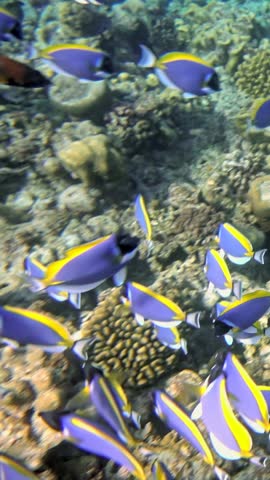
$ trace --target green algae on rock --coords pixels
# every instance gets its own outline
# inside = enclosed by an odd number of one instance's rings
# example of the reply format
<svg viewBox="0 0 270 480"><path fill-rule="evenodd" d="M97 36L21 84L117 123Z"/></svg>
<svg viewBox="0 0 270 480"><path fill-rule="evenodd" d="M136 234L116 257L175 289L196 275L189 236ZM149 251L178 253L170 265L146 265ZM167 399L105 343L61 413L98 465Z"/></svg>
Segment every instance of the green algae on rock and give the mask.
<svg viewBox="0 0 270 480"><path fill-rule="evenodd" d="M205 56L212 64L219 65L223 65L228 73L231 74L235 71L243 56L248 46L251 42L261 38L262 33L255 14L244 6L237 7L237 13L234 5L214 0L204 5L199 5L194 2L190 2L184 10L184 15L179 15L179 7L177 2L172 2L169 7L171 12L175 15L175 24L178 35L178 41L182 44L184 41L186 47L192 52Z"/></svg>
<svg viewBox="0 0 270 480"><path fill-rule="evenodd" d="M245 56L243 62L239 66L236 72L235 77L237 86L247 94L253 99L261 98L265 97L269 94L270 86L269 70L270 68L270 59L269 48L260 48L262 49L255 50L251 53Z"/></svg>
<svg viewBox="0 0 270 480"><path fill-rule="evenodd" d="M119 152L110 145L109 138L103 134L96 135L89 136L77 141L72 142L65 148L58 151L58 157L64 167L74 178L78 178L86 185L94 184L97 178L104 180L111 172L112 178L122 171L122 157Z"/></svg>
<svg viewBox="0 0 270 480"><path fill-rule="evenodd" d="M248 197L252 210L256 217L258 222L262 227L264 231L269 232L270 230L270 175L263 175L253 180L250 184L250 188L248 193Z"/></svg>
<svg viewBox="0 0 270 480"><path fill-rule="evenodd" d="M82 118L89 119L98 124L102 123L104 114L110 109L111 103L111 93L108 84L106 80L95 82L80 82L76 79L61 75L55 77L49 92L49 97L54 107L61 112L77 117Z"/></svg>

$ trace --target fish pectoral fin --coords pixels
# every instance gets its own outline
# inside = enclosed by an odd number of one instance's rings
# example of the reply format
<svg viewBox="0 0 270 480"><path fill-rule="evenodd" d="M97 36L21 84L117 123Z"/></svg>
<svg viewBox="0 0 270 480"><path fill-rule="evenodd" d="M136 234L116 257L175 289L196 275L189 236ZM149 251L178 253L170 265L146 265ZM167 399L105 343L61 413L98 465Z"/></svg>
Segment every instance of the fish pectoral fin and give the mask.
<svg viewBox="0 0 270 480"><path fill-rule="evenodd" d="M265 429L263 425L259 425L257 421L252 420L246 416L245 415L241 415L241 416L246 424L247 424L250 429L256 433L257 433L261 434L265 432Z"/></svg>
<svg viewBox="0 0 270 480"><path fill-rule="evenodd" d="M242 295L242 282L237 280L238 281L233 281L233 292L237 299L241 299Z"/></svg>
<svg viewBox="0 0 270 480"><path fill-rule="evenodd" d="M227 345L230 346L233 344L233 335L230 335L229 333L224 335L224 339Z"/></svg>
<svg viewBox="0 0 270 480"><path fill-rule="evenodd" d="M125 281L127 274L127 267L125 266L120 270L113 276L113 280L116 286L121 286Z"/></svg>
<svg viewBox="0 0 270 480"><path fill-rule="evenodd" d="M250 261L251 257L236 257L229 254L227 256L230 261L235 264L239 265L243 265Z"/></svg>
<svg viewBox="0 0 270 480"><path fill-rule="evenodd" d="M144 325L145 320L143 316L137 313L135 315L135 319L139 326L140 324L140 326Z"/></svg>
<svg viewBox="0 0 270 480"><path fill-rule="evenodd" d="M69 294L68 295L68 300L75 308L79 310L81 307L81 293L71 293Z"/></svg>
<svg viewBox="0 0 270 480"><path fill-rule="evenodd" d="M209 434L213 447L217 454L221 456L223 458L229 460L235 460L240 459L242 455L240 449L239 452L238 452L230 448L224 444L211 432Z"/></svg>
<svg viewBox="0 0 270 480"><path fill-rule="evenodd" d="M202 417L202 405L200 402L194 409L191 414L191 419L193 420L197 420Z"/></svg>

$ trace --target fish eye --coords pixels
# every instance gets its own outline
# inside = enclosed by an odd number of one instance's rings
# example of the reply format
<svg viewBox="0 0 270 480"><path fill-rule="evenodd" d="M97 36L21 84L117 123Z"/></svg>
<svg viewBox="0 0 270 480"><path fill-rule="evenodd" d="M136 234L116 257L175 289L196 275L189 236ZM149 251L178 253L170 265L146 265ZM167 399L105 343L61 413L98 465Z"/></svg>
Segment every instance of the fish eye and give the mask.
<svg viewBox="0 0 270 480"><path fill-rule="evenodd" d="M107 73L108 73L112 74L114 70L113 65L111 58L107 55L105 55L101 65L101 70Z"/></svg>
<svg viewBox="0 0 270 480"><path fill-rule="evenodd" d="M215 71L211 76L208 82L207 81L207 86L213 90L215 91L219 91L220 89L220 84L218 75Z"/></svg>

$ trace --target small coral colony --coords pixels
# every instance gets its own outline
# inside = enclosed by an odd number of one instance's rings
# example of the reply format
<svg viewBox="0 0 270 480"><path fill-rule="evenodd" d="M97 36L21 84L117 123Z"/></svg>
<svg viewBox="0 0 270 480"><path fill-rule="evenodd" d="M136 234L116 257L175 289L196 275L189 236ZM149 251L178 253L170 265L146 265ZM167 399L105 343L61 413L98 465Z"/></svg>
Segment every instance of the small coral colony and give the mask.
<svg viewBox="0 0 270 480"><path fill-rule="evenodd" d="M5 305L0 308L0 335L3 342L12 345L34 345L47 352L63 352L68 349L80 362L85 375L85 387L59 411L39 412L45 423L62 434L63 438L85 451L112 460L140 480L146 479L144 467L132 453L133 446L144 447L136 437L136 429L140 429L140 415L134 411L122 387L113 374L107 374L87 363L95 338L74 339L64 326L52 318L36 311ZM163 390L152 390L153 411L167 426L189 442L220 479L228 479L229 475L217 465L214 453L226 460L247 459L260 467L265 466L267 458L254 456L252 450L253 434L269 433L270 387L256 384L236 356L227 349L226 353L216 356L216 361L204 383L196 388L197 402L192 411L188 411ZM45 266L30 254L25 260L25 274L33 292L43 292L59 302L67 301L77 309L81 309L81 295L95 288L111 277L117 286L122 285L122 301L131 312L138 323L150 322L158 340L168 348L188 353L186 340L180 337L179 326L183 321L195 328L200 328L201 312L184 312L176 303L144 285L126 279L127 267L137 252L140 239L125 232L121 231L73 248L67 251L64 257ZM245 344L255 344L270 331L259 322L270 308L270 293L264 289L242 294L241 281L233 281L229 268L230 263L241 265L252 260L264 264L266 250L255 251L248 238L229 223L219 225L215 238L217 247L206 250L204 269L209 288L225 299L214 305L213 322L216 335L223 336L228 347L235 341ZM216 70L202 59L188 53L168 52L157 59L147 46L142 45L139 66L153 68L161 83L168 87L180 89L186 97L207 95L220 89ZM102 51L78 44L59 44L38 52L38 56L48 62L55 71L87 81L100 81L114 72L112 59ZM34 68L0 54L1 82L11 86L24 87L49 87L51 81ZM37 479L38 477L15 459L2 451L0 455L0 477L7 480ZM154 254L154 234L144 198L138 193L134 206L134 216L145 236L149 254ZM20 20L7 10L0 8L0 40L22 39L22 26ZM158 480L173 478L167 467L151 449L151 445L144 444L145 464L151 462L152 478ZM269 100L259 104L253 114L254 125L261 129L270 124ZM95 406L96 414L94 419L81 416L75 412L82 403ZM195 421L200 418L204 426L204 435ZM86 0L77 3L87 4Z"/></svg>

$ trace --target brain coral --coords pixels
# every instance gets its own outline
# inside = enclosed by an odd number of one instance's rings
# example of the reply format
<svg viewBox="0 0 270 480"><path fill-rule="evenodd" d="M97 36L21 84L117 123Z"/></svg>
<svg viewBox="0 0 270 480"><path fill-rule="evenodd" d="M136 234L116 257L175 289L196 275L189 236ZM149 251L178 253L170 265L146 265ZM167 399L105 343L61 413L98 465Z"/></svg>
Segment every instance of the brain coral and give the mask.
<svg viewBox="0 0 270 480"><path fill-rule="evenodd" d="M109 292L104 292L101 296L100 300L96 308L85 316L81 331L83 337L95 336L96 341L90 360L107 372L114 370L124 375L123 383L127 386L132 387L141 387L153 384L163 375L172 373L179 365L182 355L180 352L174 352L160 343L155 337L155 333L149 322L142 326L138 326L136 322L130 313L128 308L120 302L120 289L115 289Z"/></svg>

